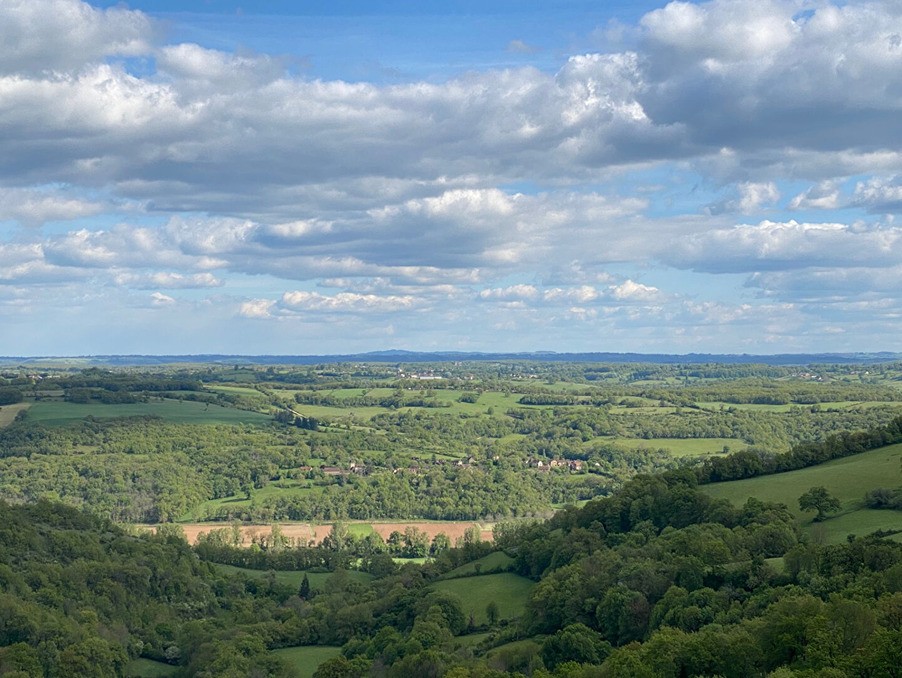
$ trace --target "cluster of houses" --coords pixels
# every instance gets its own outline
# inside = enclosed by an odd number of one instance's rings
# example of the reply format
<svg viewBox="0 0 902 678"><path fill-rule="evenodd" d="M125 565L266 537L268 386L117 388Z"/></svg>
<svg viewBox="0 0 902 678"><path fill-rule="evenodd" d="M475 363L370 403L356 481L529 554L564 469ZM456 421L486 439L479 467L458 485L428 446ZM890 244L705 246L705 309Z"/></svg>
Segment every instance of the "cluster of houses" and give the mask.
<svg viewBox="0 0 902 678"><path fill-rule="evenodd" d="M552 459L530 458L526 464L531 468L535 468L540 471L549 471L555 468L559 468L568 470L572 472L582 472L585 468L586 464L583 460L563 459Z"/></svg>

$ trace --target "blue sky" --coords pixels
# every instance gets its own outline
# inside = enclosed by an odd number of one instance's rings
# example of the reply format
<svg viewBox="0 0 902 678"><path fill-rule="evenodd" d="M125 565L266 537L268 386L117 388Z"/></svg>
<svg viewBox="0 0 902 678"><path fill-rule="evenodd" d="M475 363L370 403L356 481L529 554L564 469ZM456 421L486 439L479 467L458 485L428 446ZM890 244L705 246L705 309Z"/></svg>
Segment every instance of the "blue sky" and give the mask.
<svg viewBox="0 0 902 678"><path fill-rule="evenodd" d="M0 4L0 308L0 355L135 353L333 353L384 349L509 351L518 350L756 353L902 350L902 228L902 9L897 2L715 0L701 3L611 2L233 2L10 0Z"/></svg>

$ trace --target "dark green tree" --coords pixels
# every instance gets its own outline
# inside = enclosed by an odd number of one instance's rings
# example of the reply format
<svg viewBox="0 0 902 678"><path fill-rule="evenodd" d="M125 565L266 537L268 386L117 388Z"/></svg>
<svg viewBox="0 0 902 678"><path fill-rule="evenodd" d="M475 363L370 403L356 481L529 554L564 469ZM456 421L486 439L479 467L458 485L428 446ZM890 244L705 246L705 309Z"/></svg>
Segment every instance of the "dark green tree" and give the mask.
<svg viewBox="0 0 902 678"><path fill-rule="evenodd" d="M826 488L822 486L817 486L811 488L798 498L800 510L806 511L815 510L817 514L814 520L821 521L825 518L827 513L838 511L841 505L838 499L829 494Z"/></svg>

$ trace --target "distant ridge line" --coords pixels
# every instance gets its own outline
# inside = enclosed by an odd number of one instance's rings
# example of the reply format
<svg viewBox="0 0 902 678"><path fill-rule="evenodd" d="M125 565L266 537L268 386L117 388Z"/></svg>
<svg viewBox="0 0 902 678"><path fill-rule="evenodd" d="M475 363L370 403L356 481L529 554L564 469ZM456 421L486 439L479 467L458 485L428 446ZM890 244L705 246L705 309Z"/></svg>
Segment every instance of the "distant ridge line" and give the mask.
<svg viewBox="0 0 902 678"><path fill-rule="evenodd" d="M329 363L367 362L374 363L420 363L514 361L594 363L713 364L756 364L779 365L840 364L873 364L902 360L902 353L890 352L870 352L775 354L768 355L750 354L724 354L702 353L672 354L597 352L562 352L546 351L524 352L473 352L451 351L423 352L392 349L365 353L320 355L285 355L197 354L163 355L138 354L122 355L46 356L0 356L0 364L11 365L48 364L102 366L148 366L187 363L230 363L246 365L311 365Z"/></svg>

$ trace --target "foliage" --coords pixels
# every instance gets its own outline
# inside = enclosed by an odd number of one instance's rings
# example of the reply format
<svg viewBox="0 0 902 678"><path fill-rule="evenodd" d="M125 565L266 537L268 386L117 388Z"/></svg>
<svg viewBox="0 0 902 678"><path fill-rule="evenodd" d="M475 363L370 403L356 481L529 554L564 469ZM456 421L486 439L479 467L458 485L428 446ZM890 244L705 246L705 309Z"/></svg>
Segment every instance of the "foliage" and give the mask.
<svg viewBox="0 0 902 678"><path fill-rule="evenodd" d="M798 503L801 510L806 511L815 510L817 513L815 520L821 521L825 518L827 513L834 512L840 509L841 505L838 499L829 494L826 488L822 486L817 486L810 489L799 497Z"/></svg>

